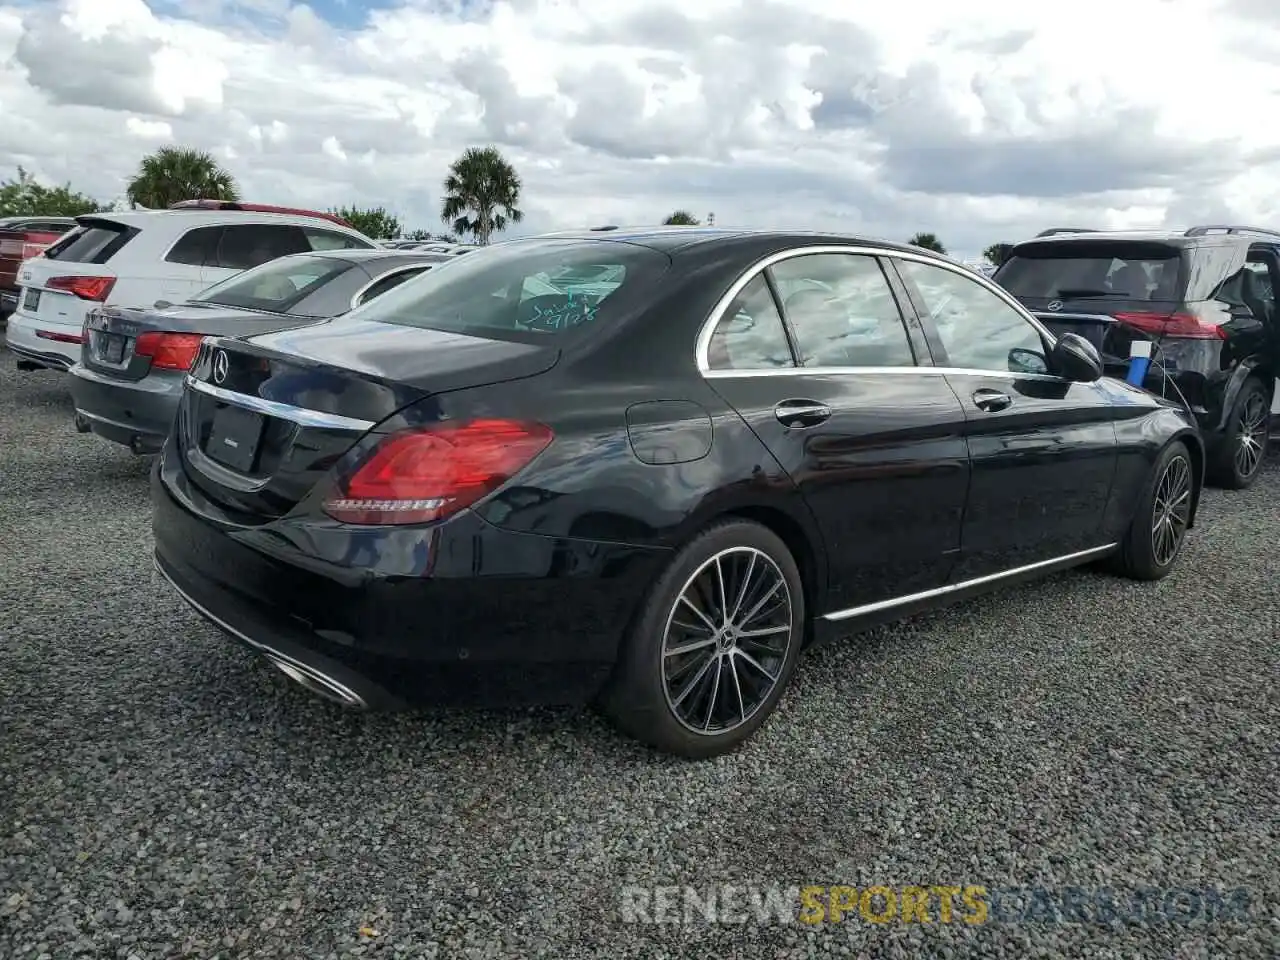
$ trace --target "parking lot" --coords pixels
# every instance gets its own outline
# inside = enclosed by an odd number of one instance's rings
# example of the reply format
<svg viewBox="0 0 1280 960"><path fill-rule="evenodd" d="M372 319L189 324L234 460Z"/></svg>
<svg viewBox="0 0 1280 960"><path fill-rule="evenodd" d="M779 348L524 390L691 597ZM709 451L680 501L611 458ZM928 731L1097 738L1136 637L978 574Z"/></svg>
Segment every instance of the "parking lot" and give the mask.
<svg viewBox="0 0 1280 960"><path fill-rule="evenodd" d="M1209 492L1179 569L1164 583L1140 586L1088 571L1063 575L831 645L806 659L776 718L737 754L704 764L659 758L621 738L590 712L353 715L310 697L198 619L151 572L146 460L74 429L63 375L15 372L12 356L0 351L0 833L0 954L7 957L330 956L774 957L867 956L1275 957L1280 954L1279 834L1280 466L1246 493ZM727 884L1249 888L1253 918L1244 922L901 924L652 924L624 922L619 905L622 886Z"/></svg>

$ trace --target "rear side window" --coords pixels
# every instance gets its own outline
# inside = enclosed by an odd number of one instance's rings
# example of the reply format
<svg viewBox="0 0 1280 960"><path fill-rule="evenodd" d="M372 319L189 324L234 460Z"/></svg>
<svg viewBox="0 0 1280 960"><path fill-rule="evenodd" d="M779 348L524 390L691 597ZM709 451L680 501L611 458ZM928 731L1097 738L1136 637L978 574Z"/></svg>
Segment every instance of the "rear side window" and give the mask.
<svg viewBox="0 0 1280 960"><path fill-rule="evenodd" d="M793 367L794 362L782 319L764 275L760 274L753 278L735 298L717 324L708 344L708 367L713 370L754 370Z"/></svg>
<svg viewBox="0 0 1280 960"><path fill-rule="evenodd" d="M302 255L276 259L255 268L249 269L214 285L192 298L193 302L200 302L287 314L304 299L354 268L351 262L337 258Z"/></svg>
<svg viewBox="0 0 1280 960"><path fill-rule="evenodd" d="M68 263L105 264L137 234L138 230L110 221L91 221L80 226L62 237L45 251L45 258Z"/></svg>
<svg viewBox="0 0 1280 960"><path fill-rule="evenodd" d="M180 238L165 257L166 262L188 265L201 266L214 261L222 227L201 227L189 231Z"/></svg>
<svg viewBox="0 0 1280 960"><path fill-rule="evenodd" d="M316 251L350 249L373 249L374 245L362 242L355 237L345 234L327 230L312 228L302 228L308 241L310 249Z"/></svg>
<svg viewBox="0 0 1280 960"><path fill-rule="evenodd" d="M791 324L803 365L829 367L891 367L915 365L915 359L896 299L878 262L870 256L843 254L809 254L786 259L771 268L787 318Z"/></svg>
<svg viewBox="0 0 1280 960"><path fill-rule="evenodd" d="M994 280L1015 296L1028 299L1061 300L1082 299L1179 300L1186 286L1179 248L1156 243L1089 241L1062 241L1019 246L995 274Z"/></svg>
<svg viewBox="0 0 1280 960"><path fill-rule="evenodd" d="M422 266L411 269L390 273L377 280L360 295L357 306L368 302L384 294L429 269L429 266Z"/></svg>
<svg viewBox="0 0 1280 960"><path fill-rule="evenodd" d="M312 248L301 228L289 225L271 224L237 224L223 227L214 259L206 265L239 270L249 269L286 255L309 252Z"/></svg>
<svg viewBox="0 0 1280 960"><path fill-rule="evenodd" d="M480 336L536 342L608 321L627 290L645 291L668 270L669 257L649 248L624 242L587 240L530 240L506 242L473 257L455 258L419 277L414 283L404 284L346 315L351 318L449 331Z"/></svg>

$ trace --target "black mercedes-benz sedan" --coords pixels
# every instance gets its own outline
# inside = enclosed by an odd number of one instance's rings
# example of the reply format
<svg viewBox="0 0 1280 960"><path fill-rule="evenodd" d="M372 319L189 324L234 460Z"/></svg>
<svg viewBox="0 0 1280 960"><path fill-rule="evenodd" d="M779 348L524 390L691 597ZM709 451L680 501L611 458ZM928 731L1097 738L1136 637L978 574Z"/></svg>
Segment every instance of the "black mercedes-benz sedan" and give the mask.
<svg viewBox="0 0 1280 960"><path fill-rule="evenodd" d="M421 276L334 321L242 339L206 338L188 375L178 416L153 473L156 566L196 610L314 692L354 707L595 702L625 731L666 751L696 758L722 754L750 736L775 708L804 648L823 638L1065 567L1102 560L1124 576L1151 581L1170 572L1196 515L1205 455L1193 418L1177 405L1102 374L1098 351L1078 336L1054 337L1010 295L964 266L924 250L851 237L688 228L608 229L505 242Z"/></svg>

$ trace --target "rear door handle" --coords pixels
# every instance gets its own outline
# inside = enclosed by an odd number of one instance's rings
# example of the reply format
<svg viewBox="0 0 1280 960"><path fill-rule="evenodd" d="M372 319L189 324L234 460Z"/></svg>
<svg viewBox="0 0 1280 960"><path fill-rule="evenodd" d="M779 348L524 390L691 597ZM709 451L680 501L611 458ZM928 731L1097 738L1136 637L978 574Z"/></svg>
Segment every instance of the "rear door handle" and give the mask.
<svg viewBox="0 0 1280 960"><path fill-rule="evenodd" d="M974 404L980 409L986 412L995 412L1008 408L1012 403L1012 398L1007 394L995 389L984 388L975 391L972 396Z"/></svg>
<svg viewBox="0 0 1280 960"><path fill-rule="evenodd" d="M781 401L774 408L775 415L781 423L789 427L805 427L817 425L829 419L832 413L829 406L812 400L802 399L790 399Z"/></svg>

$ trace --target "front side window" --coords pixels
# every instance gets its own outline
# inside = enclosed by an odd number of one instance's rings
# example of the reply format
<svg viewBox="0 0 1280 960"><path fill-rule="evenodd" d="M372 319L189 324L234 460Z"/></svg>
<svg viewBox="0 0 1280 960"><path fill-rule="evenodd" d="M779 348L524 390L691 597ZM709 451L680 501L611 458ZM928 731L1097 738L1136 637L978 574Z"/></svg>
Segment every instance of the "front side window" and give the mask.
<svg viewBox="0 0 1280 960"><path fill-rule="evenodd" d="M279 313L288 313L305 298L356 267L351 262L333 257L297 255L277 259L237 274L209 288L192 298L192 302L203 303Z"/></svg>
<svg viewBox="0 0 1280 960"><path fill-rule="evenodd" d="M991 291L972 278L946 268L909 260L897 260L898 267L905 279L914 285L947 353L949 366L968 369L1028 373L1028 352L1044 357L1045 344L1038 330L1020 313Z"/></svg>
<svg viewBox="0 0 1280 960"><path fill-rule="evenodd" d="M916 362L897 302L878 262L870 256L846 254L809 254L783 260L771 268L804 365L820 367L884 367L913 366Z"/></svg>
<svg viewBox="0 0 1280 960"><path fill-rule="evenodd" d="M755 370L793 367L794 362L782 319L766 280L762 274L753 278L736 297L722 316L710 338L708 349L708 365L711 370Z"/></svg>
<svg viewBox="0 0 1280 960"><path fill-rule="evenodd" d="M236 224L223 227L216 255L216 260L207 265L238 270L249 269L286 255L309 252L311 248L299 227L275 224Z"/></svg>
<svg viewBox="0 0 1280 960"><path fill-rule="evenodd" d="M504 339L534 341L605 323L627 290L647 291L667 270L671 262L665 254L636 244L589 240L526 240L509 242L486 249L474 257L455 258L361 306L346 316L351 318ZM590 268L589 282L582 276Z"/></svg>

